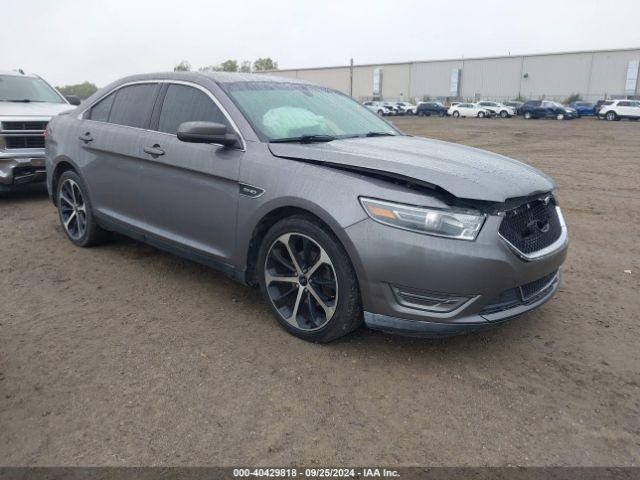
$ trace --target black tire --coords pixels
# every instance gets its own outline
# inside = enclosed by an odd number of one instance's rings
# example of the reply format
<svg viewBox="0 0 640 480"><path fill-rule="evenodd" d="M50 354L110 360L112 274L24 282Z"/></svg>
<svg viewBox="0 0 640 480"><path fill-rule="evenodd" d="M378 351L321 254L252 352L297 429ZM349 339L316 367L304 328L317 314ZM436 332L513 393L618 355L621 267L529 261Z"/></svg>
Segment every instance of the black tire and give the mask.
<svg viewBox="0 0 640 480"><path fill-rule="evenodd" d="M525 120L526 118L527 120L532 119L532 115L531 113L527 111L526 113L525 111L523 115Z"/></svg>
<svg viewBox="0 0 640 480"><path fill-rule="evenodd" d="M459 111L454 111L452 114L453 117L455 118L459 118L460 116L460 115Z"/></svg>
<svg viewBox="0 0 640 480"><path fill-rule="evenodd" d="M500 116L501 118L505 118L509 117L509 113L505 110L503 110L500 112Z"/></svg>
<svg viewBox="0 0 640 480"><path fill-rule="evenodd" d="M613 111L608 111L605 116L606 120L610 121L614 121L618 120L618 115Z"/></svg>
<svg viewBox="0 0 640 480"><path fill-rule="evenodd" d="M481 111L482 112L478 112L477 117L479 118L483 118L485 117L485 113Z"/></svg>
<svg viewBox="0 0 640 480"><path fill-rule="evenodd" d="M422 110L418 110L420 111L417 111L416 115L421 117L424 116L424 112Z"/></svg>
<svg viewBox="0 0 640 480"><path fill-rule="evenodd" d="M296 215L282 220L273 225L264 238L261 244L258 259L257 272L261 291L266 302L281 325L290 333L304 340L321 343L329 342L345 335L358 328L362 323L363 317L358 280L348 255L336 237L324 226L312 217L303 215ZM337 300L333 314L321 327L313 330L305 329L288 322L275 305L267 288L266 272L268 256L281 237L288 234L299 235L306 237L321 247L329 257L335 275ZM314 281L311 277L295 286L299 288L303 285L311 286ZM291 315L296 323L300 324L296 315ZM304 259L298 258L301 268Z"/></svg>
<svg viewBox="0 0 640 480"><path fill-rule="evenodd" d="M109 232L101 228L97 223L94 215L92 211L92 205L85 184L79 175L74 170L69 170L62 173L57 182L56 201L59 217L63 230L71 242L80 247L90 247L98 245L105 242L109 237ZM62 197L63 188L66 188L73 183L68 182L72 182L78 187L84 208L83 208L85 219L84 221L85 227L80 235L73 235L70 226L65 226L64 212L69 209ZM76 210L76 216L81 215Z"/></svg>
<svg viewBox="0 0 640 480"><path fill-rule="evenodd" d="M384 111L382 110L378 110L377 112L378 116L382 116L381 117L385 115Z"/></svg>

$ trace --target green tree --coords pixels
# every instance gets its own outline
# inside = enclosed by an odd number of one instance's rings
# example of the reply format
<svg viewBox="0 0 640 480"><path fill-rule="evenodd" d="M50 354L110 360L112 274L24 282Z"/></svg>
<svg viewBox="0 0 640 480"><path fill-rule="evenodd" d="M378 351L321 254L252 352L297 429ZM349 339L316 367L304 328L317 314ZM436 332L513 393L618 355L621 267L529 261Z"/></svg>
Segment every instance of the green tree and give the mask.
<svg viewBox="0 0 640 480"><path fill-rule="evenodd" d="M190 71L191 69L191 65L188 61L184 60L183 60L173 68L174 72L181 72Z"/></svg>
<svg viewBox="0 0 640 480"><path fill-rule="evenodd" d="M580 94L574 93L569 96L569 97L565 99L563 103L566 104L570 104L578 101L582 101L583 99Z"/></svg>
<svg viewBox="0 0 640 480"><path fill-rule="evenodd" d="M242 62L239 68L239 71L245 73L251 73L251 62L246 60Z"/></svg>
<svg viewBox="0 0 640 480"><path fill-rule="evenodd" d="M221 71L230 72L237 72L238 70L238 62L235 60L229 59L221 63L220 68L221 66Z"/></svg>
<svg viewBox="0 0 640 480"><path fill-rule="evenodd" d="M266 57L267 58L259 58L253 62L253 71L259 71L278 70L278 64L270 58Z"/></svg>
<svg viewBox="0 0 640 480"><path fill-rule="evenodd" d="M97 91L97 86L94 84L86 81L80 84L68 85L56 87L58 91L64 95L73 95L77 96L83 101Z"/></svg>

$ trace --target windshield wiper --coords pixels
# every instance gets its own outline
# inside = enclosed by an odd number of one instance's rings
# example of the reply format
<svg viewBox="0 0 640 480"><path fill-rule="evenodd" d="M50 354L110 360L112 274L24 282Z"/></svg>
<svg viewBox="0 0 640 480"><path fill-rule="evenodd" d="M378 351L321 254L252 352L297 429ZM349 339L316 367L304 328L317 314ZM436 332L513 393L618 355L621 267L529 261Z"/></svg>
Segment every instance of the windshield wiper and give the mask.
<svg viewBox="0 0 640 480"><path fill-rule="evenodd" d="M270 143L302 143L325 142L329 142L335 140L337 137L330 135L303 135L296 137L282 138L270 140Z"/></svg>
<svg viewBox="0 0 640 480"><path fill-rule="evenodd" d="M25 103L38 102L42 102L42 101L27 99L9 99L7 100L1 100L4 101L18 103Z"/></svg>
<svg viewBox="0 0 640 480"><path fill-rule="evenodd" d="M364 136L368 137L387 136L396 136L395 134L388 132L384 132L370 131Z"/></svg>

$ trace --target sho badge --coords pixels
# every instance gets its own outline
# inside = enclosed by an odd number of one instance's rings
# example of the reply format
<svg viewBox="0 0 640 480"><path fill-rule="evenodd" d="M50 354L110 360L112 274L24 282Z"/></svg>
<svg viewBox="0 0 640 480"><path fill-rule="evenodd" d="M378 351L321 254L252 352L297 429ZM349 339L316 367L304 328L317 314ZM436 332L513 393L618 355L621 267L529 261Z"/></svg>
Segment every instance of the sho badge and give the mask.
<svg viewBox="0 0 640 480"><path fill-rule="evenodd" d="M265 190L263 189L246 184L239 184L240 194L246 196L253 198L257 198L264 194Z"/></svg>

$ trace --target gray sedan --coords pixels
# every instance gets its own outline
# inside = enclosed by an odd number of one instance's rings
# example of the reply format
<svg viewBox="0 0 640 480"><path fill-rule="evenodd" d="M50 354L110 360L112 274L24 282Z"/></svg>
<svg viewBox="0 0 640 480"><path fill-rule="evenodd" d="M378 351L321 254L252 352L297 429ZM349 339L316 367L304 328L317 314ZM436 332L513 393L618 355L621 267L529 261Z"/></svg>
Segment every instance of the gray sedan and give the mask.
<svg viewBox="0 0 640 480"><path fill-rule="evenodd" d="M448 335L491 327L536 308L554 296L560 281L560 267L567 253L567 230L554 194L554 183L546 175L524 164L490 152L404 134L350 98L334 90L286 78L230 73L164 73L132 76L106 86L69 115L55 117L49 124L46 157L48 189L68 238L77 246L88 247L107 240L110 232L118 232L219 269L239 281L260 288L271 311L286 330L303 339L321 342L333 340L364 324L374 329L412 335Z"/></svg>

